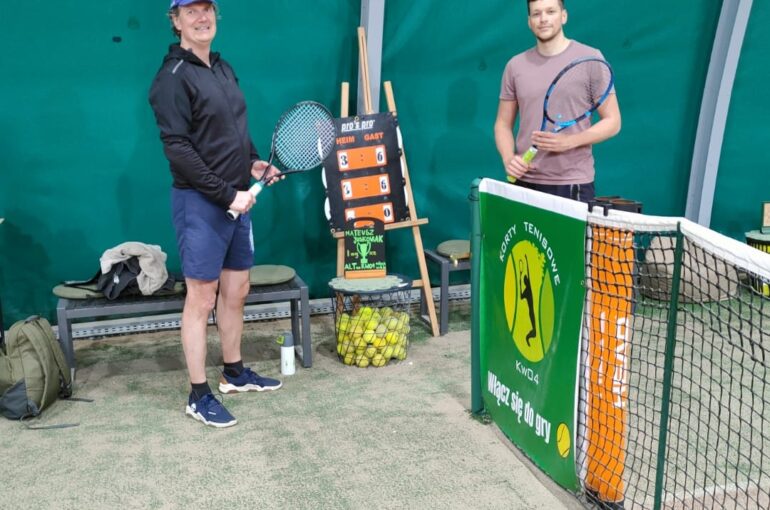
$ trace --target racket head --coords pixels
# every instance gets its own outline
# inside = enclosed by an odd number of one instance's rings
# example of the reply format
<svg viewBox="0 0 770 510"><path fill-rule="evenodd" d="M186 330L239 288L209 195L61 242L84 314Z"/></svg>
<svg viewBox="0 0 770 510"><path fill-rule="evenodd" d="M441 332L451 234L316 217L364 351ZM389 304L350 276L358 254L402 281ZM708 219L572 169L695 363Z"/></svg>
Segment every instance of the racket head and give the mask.
<svg viewBox="0 0 770 510"><path fill-rule="evenodd" d="M590 116L607 98L614 90L614 74L610 65L605 60L594 57L589 57L573 61L560 71L554 79L548 89L544 101L544 113L542 130L544 130L546 121L554 125L554 132L560 131Z"/></svg>
<svg viewBox="0 0 770 510"><path fill-rule="evenodd" d="M333 116L327 108L319 103L311 101L304 101L296 104L284 112L276 125L273 136L273 148L272 152L277 160L287 169L298 171L305 171L319 166L322 162L331 152L335 144L336 130Z"/></svg>

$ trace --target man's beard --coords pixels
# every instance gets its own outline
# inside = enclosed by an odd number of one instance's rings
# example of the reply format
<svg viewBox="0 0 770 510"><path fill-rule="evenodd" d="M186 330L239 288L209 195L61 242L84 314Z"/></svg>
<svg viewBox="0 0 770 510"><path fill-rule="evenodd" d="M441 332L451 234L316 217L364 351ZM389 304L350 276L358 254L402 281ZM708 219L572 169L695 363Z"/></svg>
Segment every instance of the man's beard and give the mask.
<svg viewBox="0 0 770 510"><path fill-rule="evenodd" d="M551 36L547 38L543 38L538 36L536 36L537 40L542 43L547 43L553 40L559 36L563 33L563 29L561 27L558 31L554 32Z"/></svg>

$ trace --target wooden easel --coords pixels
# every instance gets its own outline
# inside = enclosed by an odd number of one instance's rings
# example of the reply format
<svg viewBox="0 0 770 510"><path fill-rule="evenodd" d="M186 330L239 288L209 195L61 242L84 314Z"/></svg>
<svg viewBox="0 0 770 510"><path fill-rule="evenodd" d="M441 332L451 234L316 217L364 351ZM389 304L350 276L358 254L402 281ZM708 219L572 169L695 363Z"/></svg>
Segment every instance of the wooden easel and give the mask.
<svg viewBox="0 0 770 510"><path fill-rule="evenodd" d="M437 319L421 235L419 227L430 222L427 218L418 218L404 150L401 146L401 162L410 220L385 225L385 231L411 227L413 235L416 254L420 272L420 279L412 281L412 286L416 288L422 288L427 304L428 313L433 336L439 336L439 327ZM373 113L371 101L371 90L369 85L368 66L365 31L363 27L358 27L358 33L360 62L364 87L364 104L365 114ZM336 232L332 235L337 241L337 276L344 276L344 257L345 253L344 232ZM342 118L349 117L349 82L343 82L341 88L341 105L340 114ZM391 82L387 81L383 83L389 112L396 116L396 106Z"/></svg>

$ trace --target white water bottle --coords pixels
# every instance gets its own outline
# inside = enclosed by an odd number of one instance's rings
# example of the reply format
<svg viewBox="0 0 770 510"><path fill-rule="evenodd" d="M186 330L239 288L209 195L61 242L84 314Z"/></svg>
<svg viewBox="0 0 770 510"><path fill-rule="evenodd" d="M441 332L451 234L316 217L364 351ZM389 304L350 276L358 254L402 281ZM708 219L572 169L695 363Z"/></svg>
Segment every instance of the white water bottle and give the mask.
<svg viewBox="0 0 770 510"><path fill-rule="evenodd" d="M291 332L286 332L278 340L278 342L281 346L281 371L282 375L293 375L295 372L295 358L293 336Z"/></svg>

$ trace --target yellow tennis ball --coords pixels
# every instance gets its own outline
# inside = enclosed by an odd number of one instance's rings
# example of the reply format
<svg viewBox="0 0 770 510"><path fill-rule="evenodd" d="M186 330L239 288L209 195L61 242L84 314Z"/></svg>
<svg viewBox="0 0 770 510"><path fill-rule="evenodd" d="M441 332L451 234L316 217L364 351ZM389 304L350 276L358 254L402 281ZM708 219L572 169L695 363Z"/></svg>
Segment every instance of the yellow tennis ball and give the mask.
<svg viewBox="0 0 770 510"><path fill-rule="evenodd" d="M385 323L387 330L391 331L396 330L399 326L399 322L397 318L393 317L389 317L385 322Z"/></svg>
<svg viewBox="0 0 770 510"><path fill-rule="evenodd" d="M363 340L368 343L372 343L375 337L375 333L373 329L368 329L363 333L362 338Z"/></svg>
<svg viewBox="0 0 770 510"><path fill-rule="evenodd" d="M366 357L370 359L374 357L377 352L376 348L372 346L370 346L365 349L364 354Z"/></svg>
<svg viewBox="0 0 770 510"><path fill-rule="evenodd" d="M398 333L395 331L388 331L385 335L384 337L386 341L389 345L394 345L397 343L398 339Z"/></svg>
<svg viewBox="0 0 770 510"><path fill-rule="evenodd" d="M369 358L365 356L364 356L358 361L357 366L361 368L365 368L369 366L370 362Z"/></svg>
<svg viewBox="0 0 770 510"><path fill-rule="evenodd" d="M387 360L382 354L376 353L373 357L371 361L371 364L376 367L381 367L385 365L387 361Z"/></svg>
<svg viewBox="0 0 770 510"><path fill-rule="evenodd" d="M352 365L354 360L354 354L350 352L344 355L343 362L346 365Z"/></svg>
<svg viewBox="0 0 770 510"><path fill-rule="evenodd" d="M393 346L387 346L383 351L383 355L386 359L387 360L391 359L394 355L395 349Z"/></svg>
<svg viewBox="0 0 770 510"><path fill-rule="evenodd" d="M569 455L571 443L570 434L568 427L565 423L561 423L557 430L557 438L556 443L558 451L561 457L565 458Z"/></svg>
<svg viewBox="0 0 770 510"><path fill-rule="evenodd" d="M387 329L385 325L381 323L376 327L375 332L376 335L381 337L387 334Z"/></svg>
<svg viewBox="0 0 770 510"><path fill-rule="evenodd" d="M375 337L371 343L374 347L379 349L387 345L387 342L384 337Z"/></svg>
<svg viewBox="0 0 770 510"><path fill-rule="evenodd" d="M339 355L344 356L348 354L348 353L352 353L355 351L355 347L349 342L343 342L339 344L338 345L337 350Z"/></svg>

